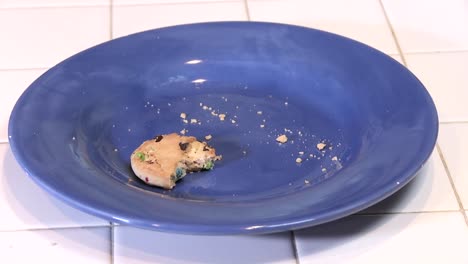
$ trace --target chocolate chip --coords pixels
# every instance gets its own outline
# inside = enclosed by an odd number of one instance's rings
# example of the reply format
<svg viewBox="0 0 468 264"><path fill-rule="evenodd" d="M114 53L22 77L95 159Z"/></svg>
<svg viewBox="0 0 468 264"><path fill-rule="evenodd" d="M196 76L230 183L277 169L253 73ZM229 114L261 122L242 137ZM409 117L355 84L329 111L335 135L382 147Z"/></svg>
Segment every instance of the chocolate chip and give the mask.
<svg viewBox="0 0 468 264"><path fill-rule="evenodd" d="M180 149L184 151L185 151L189 143L184 143L180 142L179 145Z"/></svg>
<svg viewBox="0 0 468 264"><path fill-rule="evenodd" d="M210 149L206 146L204 146L203 149L203 151L209 151Z"/></svg>
<svg viewBox="0 0 468 264"><path fill-rule="evenodd" d="M156 143L157 142L158 142L162 140L163 138L163 136L161 135L159 135L154 138Z"/></svg>

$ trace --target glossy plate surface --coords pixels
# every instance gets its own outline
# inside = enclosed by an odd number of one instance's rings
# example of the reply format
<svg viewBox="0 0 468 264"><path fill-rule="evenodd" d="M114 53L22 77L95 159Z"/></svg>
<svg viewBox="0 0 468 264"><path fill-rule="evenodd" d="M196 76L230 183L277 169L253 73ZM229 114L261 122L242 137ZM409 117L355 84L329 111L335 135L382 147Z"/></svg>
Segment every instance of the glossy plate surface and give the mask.
<svg viewBox="0 0 468 264"><path fill-rule="evenodd" d="M74 206L87 212L115 222L170 232L207 234L266 233L306 227L330 221L359 211L389 196L409 182L431 154L437 137L438 125L437 113L432 100L423 85L404 67L386 55L358 42L322 31L280 24L245 22L223 22L184 25L143 32L114 40L84 51L58 64L35 81L19 99L11 115L9 127L10 141L14 155L30 176L45 189ZM171 192L148 186L135 177L129 166L129 156L142 141L157 135L184 130L200 139L209 134L214 138L209 142L223 158L212 171L187 175ZM182 112L197 120L196 124L184 123L179 116ZM288 142L281 145L274 140L281 134L288 135ZM211 112L227 114L223 122ZM321 141L327 145L322 152L316 147Z"/></svg>

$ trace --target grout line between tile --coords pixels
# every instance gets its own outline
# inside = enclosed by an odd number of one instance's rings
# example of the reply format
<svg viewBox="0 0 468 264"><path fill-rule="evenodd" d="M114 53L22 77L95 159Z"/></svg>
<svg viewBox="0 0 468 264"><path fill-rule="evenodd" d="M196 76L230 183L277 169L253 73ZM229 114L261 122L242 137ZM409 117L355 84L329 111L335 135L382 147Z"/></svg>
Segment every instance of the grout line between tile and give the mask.
<svg viewBox="0 0 468 264"><path fill-rule="evenodd" d="M138 3L134 4L128 3L118 4L115 6L121 7L125 7L144 6L165 5L178 5L197 4L209 4L213 3L217 4L224 3L238 3L244 0L232 0L226 1L228 0L222 1L209 1L199 0L201 1L189 2L171 2L151 3Z"/></svg>
<svg viewBox="0 0 468 264"><path fill-rule="evenodd" d="M468 121L440 121L439 124L468 124Z"/></svg>
<svg viewBox="0 0 468 264"><path fill-rule="evenodd" d="M250 11L249 9L248 0L244 0L243 3L244 1L245 12L246 10L247 20L250 21L251 21Z"/></svg>
<svg viewBox="0 0 468 264"><path fill-rule="evenodd" d="M452 189L454 193L459 206L459 212L463 215L466 225L468 225L468 217L465 213L463 204L456 188L450 171L448 167L447 163L444 157L442 150L439 145L440 144L436 144L436 147L440 158L442 162L446 173L449 179Z"/></svg>
<svg viewBox="0 0 468 264"><path fill-rule="evenodd" d="M4 230L0 230L0 234L3 233L12 232L31 231L38 231L57 230L61 230L80 229L92 229L103 228L107 228L110 226L108 225L94 225L90 226L83 226L63 227L58 227L46 228L48 227L40 228L28 228L22 229Z"/></svg>
<svg viewBox="0 0 468 264"><path fill-rule="evenodd" d="M461 53L468 53L468 50L436 50L434 51L419 51L405 52L406 55L430 54L444 54Z"/></svg>
<svg viewBox="0 0 468 264"><path fill-rule="evenodd" d="M379 3L380 5L386 21L389 28L393 37L396 47L401 58L403 65L407 66L406 60L403 53L400 45L398 40L394 29L391 23L382 1L383 0L379 0Z"/></svg>
<svg viewBox="0 0 468 264"><path fill-rule="evenodd" d="M60 5L40 6L26 6L6 7L0 7L0 11L3 10L28 10L35 9L39 10L46 9L51 9L70 8L90 8L101 7L105 7L108 5L106 4L87 4L83 5L75 4L73 5Z"/></svg>
<svg viewBox="0 0 468 264"><path fill-rule="evenodd" d="M419 211L399 212L359 212L352 215L361 216L369 216L388 215L395 215L414 214L428 214L447 213L455 213L460 211L458 210L436 210L432 211Z"/></svg>
<svg viewBox="0 0 468 264"><path fill-rule="evenodd" d="M109 221L110 227L110 263L113 264L114 264L114 225L110 222Z"/></svg>
<svg viewBox="0 0 468 264"><path fill-rule="evenodd" d="M291 242L293 253L295 259L295 263L298 264L300 264L299 254L298 253L296 239L294 230L293 230L291 231L290 232L290 236Z"/></svg>
<svg viewBox="0 0 468 264"><path fill-rule="evenodd" d="M35 70L47 70L51 67L33 67L29 68L0 68L0 72L16 71L20 71Z"/></svg>
<svg viewBox="0 0 468 264"><path fill-rule="evenodd" d="M113 4L114 6L113 0L109 0L109 37L111 41L113 38L113 8Z"/></svg>

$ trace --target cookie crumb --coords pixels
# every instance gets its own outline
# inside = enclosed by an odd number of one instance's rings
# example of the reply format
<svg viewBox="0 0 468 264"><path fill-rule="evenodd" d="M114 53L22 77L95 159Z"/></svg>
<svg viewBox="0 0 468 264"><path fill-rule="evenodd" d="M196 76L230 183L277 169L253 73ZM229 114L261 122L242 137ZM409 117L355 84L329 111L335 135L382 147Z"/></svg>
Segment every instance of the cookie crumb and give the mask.
<svg viewBox="0 0 468 264"><path fill-rule="evenodd" d="M287 136L283 134L283 135L278 136L276 139L276 141L277 141L281 143L286 143L288 140Z"/></svg>
<svg viewBox="0 0 468 264"><path fill-rule="evenodd" d="M262 124L261 123L260 127L263 128L266 126Z"/></svg>
<svg viewBox="0 0 468 264"><path fill-rule="evenodd" d="M245 156L247 153L245 150L243 151L242 151Z"/></svg>
<svg viewBox="0 0 468 264"><path fill-rule="evenodd" d="M316 147L317 147L318 150L323 150L326 146L326 144L324 143L318 143Z"/></svg>
<svg viewBox="0 0 468 264"><path fill-rule="evenodd" d="M208 140L212 139L212 136L210 135L208 135L204 137L206 138L204 139Z"/></svg>
<svg viewBox="0 0 468 264"><path fill-rule="evenodd" d="M236 121L232 119L231 121L234 125L236 122Z"/></svg>
<svg viewBox="0 0 468 264"><path fill-rule="evenodd" d="M258 116L259 115L262 115L262 111L257 111Z"/></svg>
<svg viewBox="0 0 468 264"><path fill-rule="evenodd" d="M337 156L335 156L330 159L333 161L337 161L338 160Z"/></svg>
<svg viewBox="0 0 468 264"><path fill-rule="evenodd" d="M301 151L297 153L299 153L299 155L304 155L304 153L305 152Z"/></svg>
<svg viewBox="0 0 468 264"><path fill-rule="evenodd" d="M204 110L208 110L208 108L205 104L202 108Z"/></svg>
<svg viewBox="0 0 468 264"><path fill-rule="evenodd" d="M219 114L218 116L221 121L224 121L226 116L225 114Z"/></svg>
<svg viewBox="0 0 468 264"><path fill-rule="evenodd" d="M190 122L192 124L197 123L197 119L191 119Z"/></svg>
<svg viewBox="0 0 468 264"><path fill-rule="evenodd" d="M188 130L184 129L180 131L180 134L185 135L187 131L188 133Z"/></svg>
<svg viewBox="0 0 468 264"><path fill-rule="evenodd" d="M302 159L300 158L296 158L296 163L301 163L302 161Z"/></svg>
<svg viewBox="0 0 468 264"><path fill-rule="evenodd" d="M183 118L183 122L187 124L188 122L188 120L184 119Z"/></svg>
<svg viewBox="0 0 468 264"><path fill-rule="evenodd" d="M307 184L311 183L307 180L304 180L305 185L306 184Z"/></svg>
<svg viewBox="0 0 468 264"><path fill-rule="evenodd" d="M327 171L326 168L322 168L322 172L326 172Z"/></svg>
<svg viewBox="0 0 468 264"><path fill-rule="evenodd" d="M185 119L186 119L187 116L186 113L181 113L180 116L180 118Z"/></svg>
<svg viewBox="0 0 468 264"><path fill-rule="evenodd" d="M202 107L204 105L201 103L198 104Z"/></svg>

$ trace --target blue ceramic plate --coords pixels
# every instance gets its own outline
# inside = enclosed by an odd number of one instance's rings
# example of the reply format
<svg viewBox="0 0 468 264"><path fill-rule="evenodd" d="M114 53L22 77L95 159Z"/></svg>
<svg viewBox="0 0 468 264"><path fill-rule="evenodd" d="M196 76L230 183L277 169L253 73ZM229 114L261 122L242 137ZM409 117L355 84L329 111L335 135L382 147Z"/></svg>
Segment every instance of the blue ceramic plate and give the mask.
<svg viewBox="0 0 468 264"><path fill-rule="evenodd" d="M381 52L355 41L322 31L281 24L242 22L223 22L185 25L148 31L113 40L84 51L62 62L45 73L24 92L12 112L9 127L10 142L15 156L27 173L43 188L81 210L115 222L168 232L208 234L266 233L306 227L337 219L361 210L387 197L408 183L429 157L434 147L438 130L438 118L433 102L423 85L405 67ZM171 192L148 186L135 177L129 165L129 156L141 142L157 135L185 130L191 135L201 138L210 133L214 138L209 142L223 158L212 171L188 175ZM183 112L201 124L185 124L178 115ZM289 139L287 143L279 144L274 140L284 133ZM226 114L225 122L213 115L212 111ZM321 141L327 146L320 152L316 147Z"/></svg>

